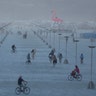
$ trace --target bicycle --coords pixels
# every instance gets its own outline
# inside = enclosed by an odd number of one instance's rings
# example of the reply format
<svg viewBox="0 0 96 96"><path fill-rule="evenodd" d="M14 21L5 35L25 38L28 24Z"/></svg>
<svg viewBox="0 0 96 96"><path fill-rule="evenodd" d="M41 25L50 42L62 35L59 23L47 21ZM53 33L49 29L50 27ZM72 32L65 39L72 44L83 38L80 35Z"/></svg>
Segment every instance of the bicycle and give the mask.
<svg viewBox="0 0 96 96"><path fill-rule="evenodd" d="M71 73L69 76L68 74L68 80L73 81L75 79L79 81L83 80L82 79L82 75L80 74L76 74L74 77Z"/></svg>
<svg viewBox="0 0 96 96"><path fill-rule="evenodd" d="M30 88L26 86L28 84L26 83L28 82L24 81L22 86L18 86L15 90L15 92L18 96L19 94L20 96L21 92L27 95L30 93Z"/></svg>

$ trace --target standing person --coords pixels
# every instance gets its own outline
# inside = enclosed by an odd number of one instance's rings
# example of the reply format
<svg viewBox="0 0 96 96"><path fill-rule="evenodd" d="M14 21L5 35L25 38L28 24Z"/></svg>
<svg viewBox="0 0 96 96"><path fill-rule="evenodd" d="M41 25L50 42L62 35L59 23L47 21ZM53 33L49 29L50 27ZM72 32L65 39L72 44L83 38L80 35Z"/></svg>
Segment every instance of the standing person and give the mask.
<svg viewBox="0 0 96 96"><path fill-rule="evenodd" d="M52 49L48 56L49 58L50 64L53 60L53 56L54 56L55 49Z"/></svg>
<svg viewBox="0 0 96 96"><path fill-rule="evenodd" d="M55 52L55 48L53 48L50 53L51 53L53 56Z"/></svg>
<svg viewBox="0 0 96 96"><path fill-rule="evenodd" d="M52 62L52 54L50 52L48 56L50 63Z"/></svg>
<svg viewBox="0 0 96 96"><path fill-rule="evenodd" d="M84 57L83 53L81 53L80 58L81 65L83 63Z"/></svg>
<svg viewBox="0 0 96 96"><path fill-rule="evenodd" d="M59 62L60 63L62 63L62 57L63 59L62 53L60 53L58 54Z"/></svg>
<svg viewBox="0 0 96 96"><path fill-rule="evenodd" d="M31 63L31 60L30 53L28 53L27 58L27 62L30 63Z"/></svg>
<svg viewBox="0 0 96 96"><path fill-rule="evenodd" d="M16 47L14 43L11 47L12 49L13 54L16 50Z"/></svg>
<svg viewBox="0 0 96 96"><path fill-rule="evenodd" d="M35 57L36 51L36 49L32 49L31 53L32 55L32 59L36 58Z"/></svg>
<svg viewBox="0 0 96 96"><path fill-rule="evenodd" d="M54 68L57 63L57 59L55 55L52 56L53 64Z"/></svg>

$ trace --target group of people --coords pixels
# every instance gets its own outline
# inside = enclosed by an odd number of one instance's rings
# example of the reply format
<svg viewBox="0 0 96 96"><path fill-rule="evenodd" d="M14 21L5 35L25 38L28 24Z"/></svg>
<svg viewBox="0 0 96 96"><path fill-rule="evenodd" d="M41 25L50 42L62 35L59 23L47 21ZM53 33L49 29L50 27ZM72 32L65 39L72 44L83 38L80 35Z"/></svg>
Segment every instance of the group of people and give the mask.
<svg viewBox="0 0 96 96"><path fill-rule="evenodd" d="M54 67L57 62L57 58L56 58L56 55L54 53L55 53L55 49L52 49L51 52L49 53L49 60L50 60L50 62L52 62ZM78 66L76 64L74 70L71 72L71 74L74 78L76 78L76 75L80 74L80 71ZM22 78L22 76L21 76L18 78L18 85L21 87L23 86L23 82L25 82L25 80ZM31 54L32 54L32 59L34 59L34 57L36 52L36 49L32 49ZM59 61L60 63L62 62L62 58L63 58L62 54L60 53L58 54ZM27 55L27 60L30 63L31 62L31 56L30 56L30 53L28 53L28 55ZM81 54L80 58L81 58L81 61L83 60L84 57L83 57L83 54ZM82 63L82 62L81 62Z"/></svg>
<svg viewBox="0 0 96 96"><path fill-rule="evenodd" d="M36 52L36 49L32 49L31 51L31 55L29 52L27 55L27 62L30 63L31 63L31 56L33 60L34 60ZM16 45L14 43L11 47L13 53L17 52L16 51Z"/></svg>
<svg viewBox="0 0 96 96"><path fill-rule="evenodd" d="M50 52L48 57L49 57L50 64L51 63L53 63L53 66L55 66L57 62L57 59L55 54L53 53L55 53L55 49L52 49L51 52Z"/></svg>
<svg viewBox="0 0 96 96"><path fill-rule="evenodd" d="M56 57L55 53L55 49L52 49L48 56L49 58L50 63L53 63L53 66L55 66L57 62L57 57L59 59L59 63L62 63L62 57L63 59L62 53L59 53Z"/></svg>
<svg viewBox="0 0 96 96"><path fill-rule="evenodd" d="M62 52L61 54L60 52L56 58L56 55L53 53L55 53L55 49L52 49L51 52L50 52L48 57L49 57L50 62L52 62L54 66L57 62L57 58L58 56L59 62L60 63L62 63L62 59L63 57ZM31 56L32 56L33 61L36 53L36 49L32 49L31 54L31 55L30 57L30 53L27 54L27 62L30 63L31 63ZM83 53L81 53L80 58L80 63L83 64L84 57ZM16 47L14 43L11 47L12 48L12 52L15 53L16 51Z"/></svg>
<svg viewBox="0 0 96 96"><path fill-rule="evenodd" d="M59 63L62 63L62 59L63 57L62 53L58 53L57 57L56 56L54 53L55 53L55 49L52 49L48 56L49 58L50 63L54 62L53 63L53 64L56 63L57 63L57 59L58 57ZM83 63L84 59L84 56L82 52L80 55L80 63L83 64L84 62Z"/></svg>
<svg viewBox="0 0 96 96"><path fill-rule="evenodd" d="M56 57L56 55L55 55L55 49L52 49L51 52L49 53L49 56L48 55L50 62L52 62L54 67L57 64L57 57L58 57L59 61L60 64L62 62L62 58L63 58L62 53L59 53L58 56ZM36 49L33 49L31 50L31 53L29 53L27 54L27 61L28 63L31 63L31 57L33 59L35 58L35 54L36 54ZM71 73L72 76L75 78L75 79L77 74L80 74L80 71L77 65L75 65L75 69ZM18 85L21 87L21 86L23 86L23 83L22 82L26 81L22 78L22 76L21 76L18 78ZM84 59L83 53L81 53L81 55L80 55L81 65L83 63L83 59ZM12 50L14 52L16 51L16 47L15 44L14 45L12 45ZM30 55L30 54L32 54Z"/></svg>
<svg viewBox="0 0 96 96"><path fill-rule="evenodd" d="M30 53L27 54L27 63L31 63L31 57L32 57L33 61L35 57L35 54L36 54L36 49L32 49L32 51L31 51L31 55L30 55ZM32 56L31 56L32 55Z"/></svg>

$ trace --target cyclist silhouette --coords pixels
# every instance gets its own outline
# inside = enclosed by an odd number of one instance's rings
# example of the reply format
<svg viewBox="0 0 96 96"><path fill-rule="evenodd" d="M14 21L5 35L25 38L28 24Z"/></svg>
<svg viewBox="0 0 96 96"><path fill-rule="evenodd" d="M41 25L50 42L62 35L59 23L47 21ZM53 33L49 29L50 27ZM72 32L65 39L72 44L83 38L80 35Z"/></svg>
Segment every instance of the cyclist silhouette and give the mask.
<svg viewBox="0 0 96 96"><path fill-rule="evenodd" d="M24 80L25 81L22 77L21 75L18 79L18 84L20 87L20 89L23 85Z"/></svg>
<svg viewBox="0 0 96 96"><path fill-rule="evenodd" d="M18 96L21 92L22 92L27 95L28 94L30 93L30 88L26 86L28 82L23 79L21 75L18 79L18 85L20 86L16 87L15 91Z"/></svg>

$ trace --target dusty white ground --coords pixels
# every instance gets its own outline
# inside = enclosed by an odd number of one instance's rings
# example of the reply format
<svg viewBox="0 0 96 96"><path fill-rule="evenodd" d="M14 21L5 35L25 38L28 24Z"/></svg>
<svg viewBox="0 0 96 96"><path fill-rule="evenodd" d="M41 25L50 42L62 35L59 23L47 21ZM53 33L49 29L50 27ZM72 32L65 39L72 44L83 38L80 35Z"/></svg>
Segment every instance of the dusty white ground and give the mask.
<svg viewBox="0 0 96 96"><path fill-rule="evenodd" d="M0 96L17 96L15 93L15 89L17 86L17 80L20 75L22 75L24 79L28 81L28 86L30 87L31 91L29 95L27 96L95 96L96 94L96 89L87 89L89 81L90 81L90 68L91 64L90 55L90 50L88 47L90 44L90 40L86 40L80 39L80 41L78 44L78 61L77 59L80 70L83 77L81 82L76 80L72 81L68 81L67 77L74 68L75 62L75 45L72 40L71 37L68 41L68 58L69 64L63 64L63 62L60 64L58 63L53 69L53 65L49 62L48 55L51 49L35 35L34 35L33 31L28 31L28 35L27 39L23 39L22 35L18 35L17 31L14 29L16 31L11 33L13 34L9 34L3 43L0 48ZM27 54L34 48L36 48L37 51L35 59L34 60L33 59L31 64L26 64L26 58ZM93 60L93 78L92 78L95 85L96 87L96 49L94 49ZM65 39L61 39L61 52L63 53L63 57L65 57ZM80 64L80 59L79 57L81 52L85 53L84 54L84 64ZM12 53L11 50L11 45L14 44L16 45L17 49L16 53ZM3 38L5 33L4 34L0 34L0 41ZM56 48L58 49L58 44L55 44ZM21 96L25 96L22 92L20 95ZM96 45L96 44L94 41L94 45ZM55 54L59 53L57 52L57 50ZM64 61L65 58L63 58L63 61ZM58 39L57 37L56 41Z"/></svg>

